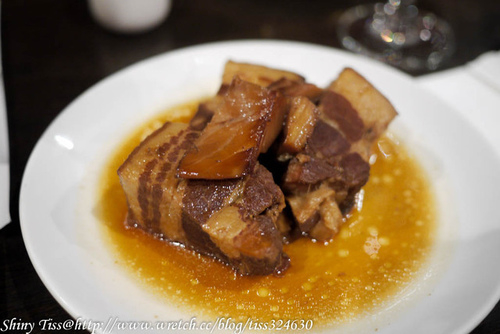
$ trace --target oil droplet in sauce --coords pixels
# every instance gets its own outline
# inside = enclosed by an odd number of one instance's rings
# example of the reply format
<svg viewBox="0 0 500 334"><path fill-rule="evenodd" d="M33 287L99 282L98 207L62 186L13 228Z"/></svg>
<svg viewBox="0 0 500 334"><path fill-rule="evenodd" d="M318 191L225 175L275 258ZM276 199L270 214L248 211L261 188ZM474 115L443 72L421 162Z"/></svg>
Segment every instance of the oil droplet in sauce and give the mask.
<svg viewBox="0 0 500 334"><path fill-rule="evenodd" d="M195 111L196 102L179 107L185 112L177 113L171 110L144 125L128 138L110 159L102 174L100 192L102 229L105 242L123 266L157 297L169 304L175 303L182 309L215 318L223 316L239 319L253 318L263 321L274 319L312 319L315 326L342 324L373 311L389 303L414 280L425 266L431 252L436 228L435 203L424 172L403 146L384 136L374 145L370 179L363 189L363 202L360 210L355 209L332 242L325 244L302 238L284 247L291 260L291 266L283 276L245 277L238 276L228 267L212 259L183 248L152 237L139 230L124 227L124 222L127 211L126 199L119 182L116 171L133 149L146 136L166 121L189 121L189 116L171 118L173 114L186 114L185 109Z"/></svg>

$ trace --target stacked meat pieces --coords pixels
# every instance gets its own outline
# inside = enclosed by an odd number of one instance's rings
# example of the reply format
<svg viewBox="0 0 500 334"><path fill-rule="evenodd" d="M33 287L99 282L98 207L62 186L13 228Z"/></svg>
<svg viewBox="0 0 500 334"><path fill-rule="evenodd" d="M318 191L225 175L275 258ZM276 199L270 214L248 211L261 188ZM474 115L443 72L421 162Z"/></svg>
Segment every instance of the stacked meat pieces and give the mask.
<svg viewBox="0 0 500 334"><path fill-rule="evenodd" d="M386 129L396 112L389 102L369 83L352 69L345 69L327 89L320 89L295 73L249 64L227 62L224 72L222 84L217 95L200 105L190 124L168 122L144 140L130 155L118 171L128 204L127 225L141 229L159 238L181 245L230 265L240 274L249 275L282 274L291 263L282 246L298 235L329 242L354 206L356 195L368 180L370 167L368 161L372 144Z"/></svg>

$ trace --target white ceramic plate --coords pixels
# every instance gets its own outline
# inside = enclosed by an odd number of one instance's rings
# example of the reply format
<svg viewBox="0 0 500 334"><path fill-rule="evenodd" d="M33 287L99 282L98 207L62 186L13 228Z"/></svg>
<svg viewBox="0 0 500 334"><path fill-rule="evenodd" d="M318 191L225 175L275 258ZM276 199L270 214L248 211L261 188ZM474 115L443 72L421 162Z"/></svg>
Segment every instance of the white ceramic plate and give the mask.
<svg viewBox="0 0 500 334"><path fill-rule="evenodd" d="M351 54L329 48L297 43L273 41L243 41L202 45L172 52L149 59L110 76L84 93L62 112L46 131L36 146L29 160L22 183L20 201L20 214L23 236L32 262L45 285L62 306L74 317L89 321L133 321L190 319L194 315L185 314L156 300L115 265L100 237L93 211L96 205L95 190L97 177L106 158L130 132L157 112L173 105L216 92L224 63L229 59L252 62L292 70L305 76L311 82L324 87L346 66L353 67L367 78L391 100L401 115L390 127L417 153L435 184L442 216L438 246L451 252L434 263L429 272L434 279L422 278L424 297L410 291L406 293L401 311L376 315L364 324L364 331L371 332L377 327L379 333L468 333L492 308L500 296L500 214L497 202L500 197L500 163L495 153L472 127L454 111L417 87L411 78L385 66Z"/></svg>

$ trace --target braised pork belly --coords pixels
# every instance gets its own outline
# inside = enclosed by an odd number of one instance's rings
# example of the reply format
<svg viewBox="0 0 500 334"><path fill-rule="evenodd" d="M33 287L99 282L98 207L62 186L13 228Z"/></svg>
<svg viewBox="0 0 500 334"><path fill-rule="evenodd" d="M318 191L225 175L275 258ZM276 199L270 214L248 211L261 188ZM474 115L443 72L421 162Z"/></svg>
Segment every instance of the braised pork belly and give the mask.
<svg viewBox="0 0 500 334"><path fill-rule="evenodd" d="M200 104L190 123L167 123L147 137L130 155L117 172L127 198L128 212L126 224L159 238L185 246L204 255L214 257L244 275L282 274L290 265L288 257L283 251L284 243L292 241L292 235L306 236L321 241L331 241L354 206L356 195L368 180L370 167L368 161L372 144L385 130L397 113L387 99L353 69L345 69L329 87L322 89L305 81L304 77L295 73L251 64L228 62L223 73L222 85L214 97Z"/></svg>
<svg viewBox="0 0 500 334"><path fill-rule="evenodd" d="M389 101L364 78L352 69L348 68L341 72L339 76L321 95L315 105L316 109L310 104L308 108L300 110L301 118L297 117L292 103L284 128L285 137L278 151L282 160L290 159L281 186L286 194L287 200L299 229L303 234L320 241L330 241L338 231L345 218L353 208L357 194L368 180L370 167L368 162L372 145L386 129L397 113ZM290 145L289 134L295 132L300 134L295 136L301 138L300 145Z"/></svg>
<svg viewBox="0 0 500 334"><path fill-rule="evenodd" d="M180 177L192 179L221 179L236 178L246 175L252 171L260 153L266 152L281 131L286 108L286 99L279 93L242 80L237 75L228 87L210 101L204 104L200 114L194 118L203 124L204 115L212 115L199 136L182 160L178 169Z"/></svg>

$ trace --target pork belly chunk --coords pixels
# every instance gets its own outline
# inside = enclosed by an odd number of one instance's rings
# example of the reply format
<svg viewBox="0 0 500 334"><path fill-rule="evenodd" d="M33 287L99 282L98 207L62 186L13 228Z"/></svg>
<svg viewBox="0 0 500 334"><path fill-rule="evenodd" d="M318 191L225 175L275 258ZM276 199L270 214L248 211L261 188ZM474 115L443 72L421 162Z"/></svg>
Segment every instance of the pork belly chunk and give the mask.
<svg viewBox="0 0 500 334"><path fill-rule="evenodd" d="M282 186L287 195L287 200L299 229L303 234L320 241L329 241L339 230L340 226L344 221L344 216L350 212L356 195L369 178L369 164L361 158L359 154L350 152L350 144L338 131L321 120L319 120L303 151L292 158L289 163L283 181Z"/></svg>
<svg viewBox="0 0 500 334"><path fill-rule="evenodd" d="M363 125L361 133L361 138L352 142L352 150L357 152L366 160L368 160L372 144L384 133L391 122L397 115L397 111L388 99L367 80L357 72L351 68L346 68L341 72L336 80L331 83L327 90L336 94L342 97L350 104L352 108L357 114Z"/></svg>
<svg viewBox="0 0 500 334"><path fill-rule="evenodd" d="M238 178L246 175L252 171L258 159L259 154L267 151L281 131L286 109L286 101L284 96L280 93L243 80L236 76L226 90L201 106L193 119L192 124L198 128L203 128L202 132L182 160L179 167L179 176L188 179L217 179Z"/></svg>
<svg viewBox="0 0 500 334"><path fill-rule="evenodd" d="M242 274L264 275L273 273L280 274L288 267L289 260L282 250L283 243L281 234L277 227L276 222L279 214L285 206L284 197L279 187L274 183L271 173L261 165L257 164L253 173L241 179L215 180L188 180L184 191L182 224L187 233L188 243L204 253L218 258L234 267Z"/></svg>
<svg viewBox="0 0 500 334"><path fill-rule="evenodd" d="M236 76L240 77L243 80L258 85L262 87L266 87L275 82L283 78L294 82L305 82L305 78L293 72L284 70L276 69L260 65L229 61L225 64L222 81L222 86L229 85Z"/></svg>
<svg viewBox="0 0 500 334"><path fill-rule="evenodd" d="M231 266L243 275L263 275L282 272L288 267L289 259L283 252L283 241L276 223L279 214L285 206L283 193L274 182L271 173L258 163L245 177L232 179L216 180L190 180L177 177L177 168L182 157L201 133L186 124L174 123L167 123L144 140L131 154L119 169L118 174L127 198L128 207L127 224L132 227L139 228L159 238L182 244L198 252L215 258Z"/></svg>
<svg viewBox="0 0 500 334"><path fill-rule="evenodd" d="M119 178L127 199L128 211L126 223L130 226L139 228L150 234L176 242L185 243L187 239L181 223L182 207L182 185L176 174L178 163L199 133L190 128L187 124L167 122L160 128L147 137L141 144L137 146L118 170Z"/></svg>
<svg viewBox="0 0 500 334"><path fill-rule="evenodd" d="M319 116L319 112L317 108L307 97L301 96L290 97L288 101L288 109L283 127L282 138L278 150L278 160L287 160L292 156L304 150L305 146L315 127Z"/></svg>
<svg viewBox="0 0 500 334"><path fill-rule="evenodd" d="M358 193L368 180L370 167L368 162L372 145L386 129L397 113L388 100L364 78L352 69L348 68L341 72L339 76L317 99L317 117L313 119L313 106L309 107L310 112L302 112L301 117L294 116L294 109L290 108L284 128L285 135L279 150L288 154L289 161L282 184L287 200L299 229L302 233L320 241L328 241L338 233L339 228L353 207ZM288 133L297 133L300 140L290 141Z"/></svg>

